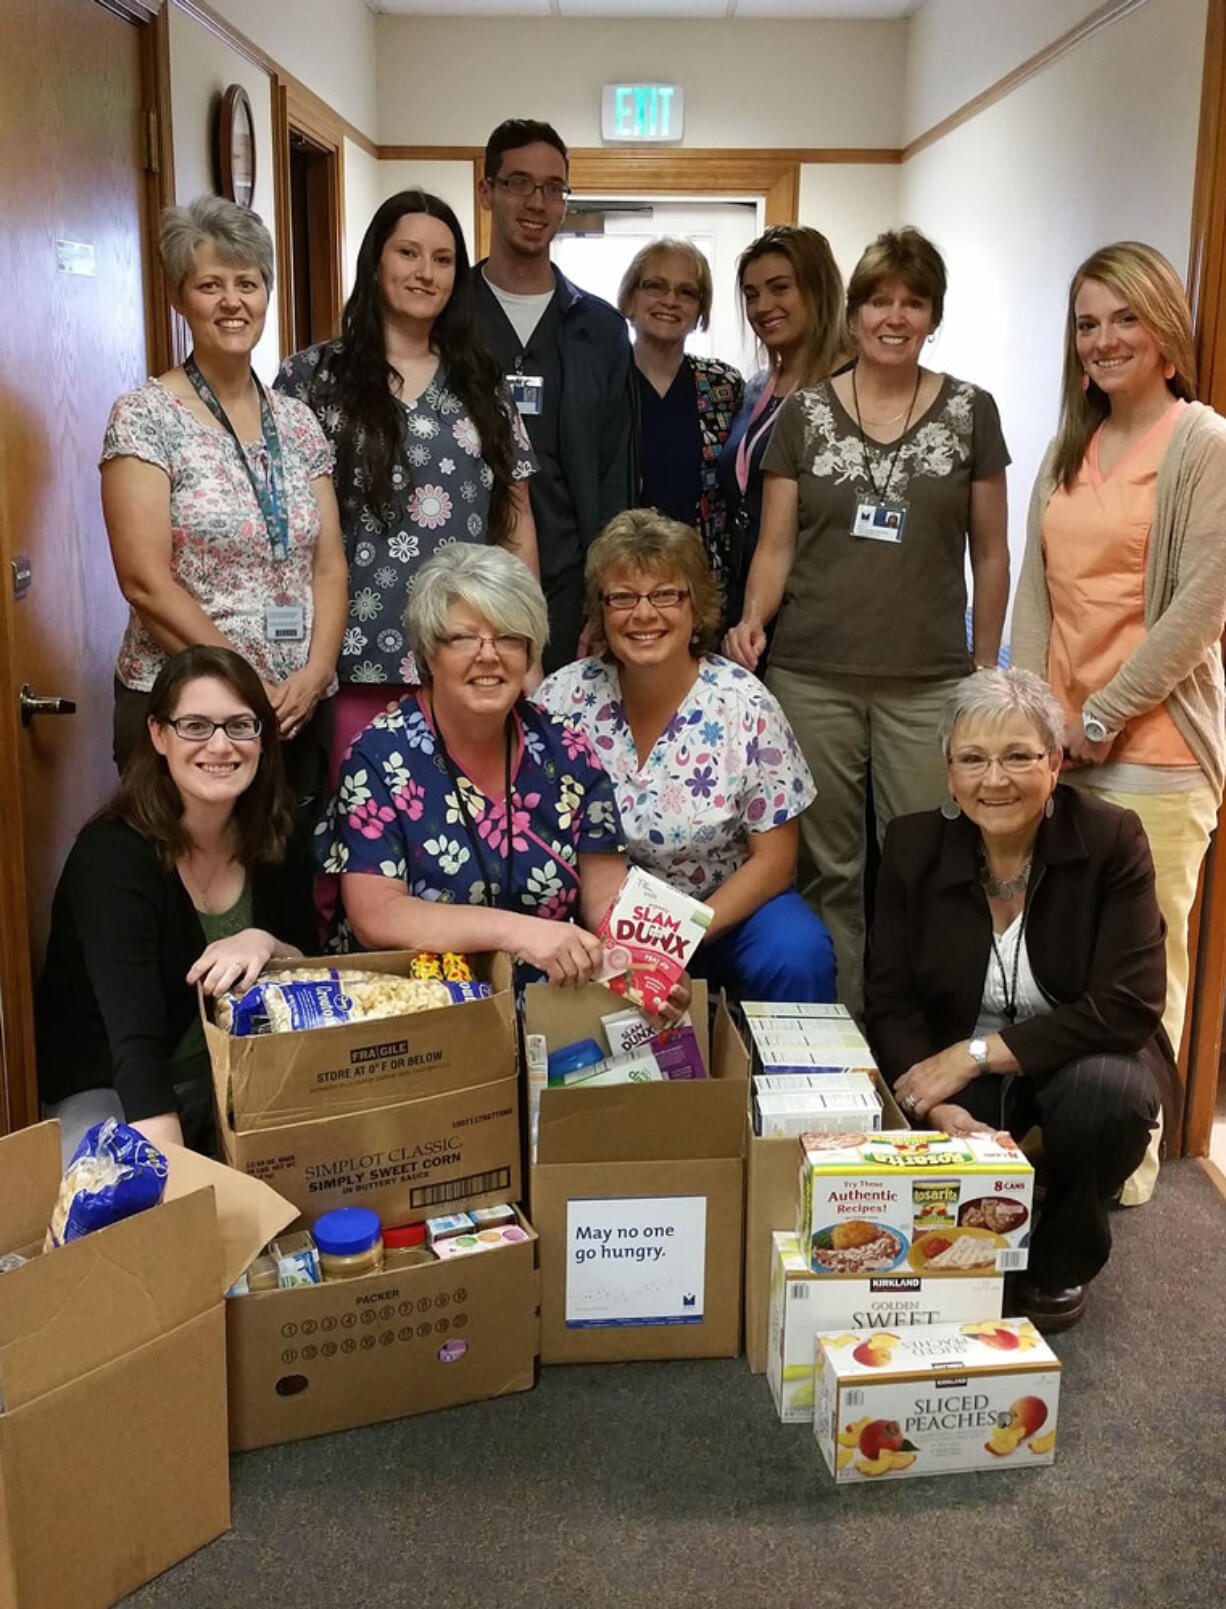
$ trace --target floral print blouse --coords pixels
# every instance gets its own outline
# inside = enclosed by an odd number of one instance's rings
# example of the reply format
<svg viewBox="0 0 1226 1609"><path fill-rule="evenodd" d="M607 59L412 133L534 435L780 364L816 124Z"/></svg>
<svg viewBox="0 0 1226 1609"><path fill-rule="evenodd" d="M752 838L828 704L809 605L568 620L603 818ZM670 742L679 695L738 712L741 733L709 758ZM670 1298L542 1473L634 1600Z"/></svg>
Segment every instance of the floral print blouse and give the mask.
<svg viewBox="0 0 1226 1609"><path fill-rule="evenodd" d="M415 683L419 678L404 635L403 614L418 569L440 549L455 542L487 542L492 472L482 459L480 433L458 397L448 389L442 364L421 396L402 405L404 463L393 469L394 500L388 520L381 522L368 502L368 477L360 459L336 486L350 576L350 622L343 639L339 667L341 682L376 683ZM335 340L303 350L283 362L275 386L310 405L334 445L343 426L343 414L331 395L334 383L331 363L341 343ZM512 477L520 481L534 474L537 464L518 413L507 397L503 400L513 433Z"/></svg>
<svg viewBox="0 0 1226 1609"><path fill-rule="evenodd" d="M289 527L289 559L274 559L258 501L234 440L220 425L205 424L159 380L153 379L118 399L110 412L101 459L132 456L163 470L170 480L171 574L266 682L279 682L304 666L309 652L313 611L312 574L321 517L310 482L333 471L333 453L312 412L294 399L271 393L271 403L281 447ZM150 690L167 656L132 609L115 670L121 684L135 690ZM303 605L306 628L303 639L271 641L265 632L268 605ZM268 454L262 441L242 445L258 478L268 476Z"/></svg>
<svg viewBox="0 0 1226 1609"><path fill-rule="evenodd" d="M575 726L521 701L515 708L511 798L511 887L503 890L508 844L507 808L503 797L489 798L456 766L457 783L467 809L467 823L429 714L428 693L418 690L378 717L357 737L342 767L338 794L319 833L325 845L321 863L325 873L367 873L400 879L415 897L457 904L488 904L486 881L501 907L547 919L566 920L578 913L580 854L624 852L624 845L610 780L596 759L586 735Z"/></svg>
<svg viewBox="0 0 1226 1609"><path fill-rule="evenodd" d="M608 657L592 657L565 666L544 680L533 698L553 715L569 717L589 735L597 758L610 775L631 861L695 897L705 897L719 887L748 860L748 834L777 827L802 812L816 796L814 784L789 723L771 693L751 673L714 653L702 658L697 679L641 767L621 700L617 664Z"/></svg>

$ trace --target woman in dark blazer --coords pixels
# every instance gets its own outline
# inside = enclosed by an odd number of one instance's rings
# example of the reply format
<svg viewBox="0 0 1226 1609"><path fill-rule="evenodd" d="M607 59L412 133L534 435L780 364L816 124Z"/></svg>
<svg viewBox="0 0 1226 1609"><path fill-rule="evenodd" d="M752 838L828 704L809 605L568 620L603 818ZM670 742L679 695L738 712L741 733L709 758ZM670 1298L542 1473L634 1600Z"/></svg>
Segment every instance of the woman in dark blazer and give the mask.
<svg viewBox="0 0 1226 1609"><path fill-rule="evenodd" d="M903 1109L916 1121L953 1133L1004 1128L1019 1138L1037 1124L1043 1135L1047 1190L1030 1248L1029 1269L1017 1282L1016 1304L1044 1330L1064 1329L1082 1316L1086 1285L1107 1262L1111 1243L1109 1205L1142 1156L1161 1102L1170 1133L1178 1117L1179 1086L1171 1047L1160 1025L1165 996L1164 935L1148 845L1137 816L1058 783L1064 715L1042 679L1025 671L983 670L958 685L941 724L951 798L940 810L898 818L886 832L872 937L866 1007L869 1042Z"/></svg>

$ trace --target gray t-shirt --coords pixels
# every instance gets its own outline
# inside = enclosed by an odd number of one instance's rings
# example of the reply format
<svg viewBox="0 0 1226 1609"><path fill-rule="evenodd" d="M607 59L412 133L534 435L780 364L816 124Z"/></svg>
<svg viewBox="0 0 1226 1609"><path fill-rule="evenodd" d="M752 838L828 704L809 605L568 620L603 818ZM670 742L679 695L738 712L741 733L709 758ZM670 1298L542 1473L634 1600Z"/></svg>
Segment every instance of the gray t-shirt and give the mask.
<svg viewBox="0 0 1226 1609"><path fill-rule="evenodd" d="M933 406L895 442L880 444L862 435L827 380L793 395L779 410L763 469L798 482L798 540L772 647L772 665L796 673L952 678L970 670L966 630L965 558L972 482L998 474L1010 462L993 397L973 385L945 375ZM887 541L852 535L858 505L866 500L905 507L900 541Z"/></svg>

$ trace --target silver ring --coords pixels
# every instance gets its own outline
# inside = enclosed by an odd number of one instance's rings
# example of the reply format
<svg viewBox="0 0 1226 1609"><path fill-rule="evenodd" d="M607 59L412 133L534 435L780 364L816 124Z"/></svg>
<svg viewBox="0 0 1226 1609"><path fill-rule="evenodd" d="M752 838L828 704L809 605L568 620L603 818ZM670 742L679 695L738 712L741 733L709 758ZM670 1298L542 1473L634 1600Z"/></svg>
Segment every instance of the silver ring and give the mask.
<svg viewBox="0 0 1226 1609"><path fill-rule="evenodd" d="M905 1095L902 1101L903 1108L909 1112L914 1111L916 1104L916 1098L912 1095Z"/></svg>

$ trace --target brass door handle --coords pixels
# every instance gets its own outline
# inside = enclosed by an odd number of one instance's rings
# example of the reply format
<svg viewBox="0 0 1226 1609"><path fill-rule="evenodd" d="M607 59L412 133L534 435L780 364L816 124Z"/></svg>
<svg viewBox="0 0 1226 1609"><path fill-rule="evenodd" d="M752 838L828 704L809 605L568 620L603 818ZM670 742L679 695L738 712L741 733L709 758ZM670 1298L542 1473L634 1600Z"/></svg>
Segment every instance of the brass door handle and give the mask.
<svg viewBox="0 0 1226 1609"><path fill-rule="evenodd" d="M76 713L76 704L74 700L57 697L40 697L35 694L30 684L26 683L19 688L19 703L22 725L28 727L36 716L45 715L70 715Z"/></svg>

